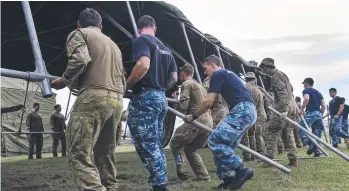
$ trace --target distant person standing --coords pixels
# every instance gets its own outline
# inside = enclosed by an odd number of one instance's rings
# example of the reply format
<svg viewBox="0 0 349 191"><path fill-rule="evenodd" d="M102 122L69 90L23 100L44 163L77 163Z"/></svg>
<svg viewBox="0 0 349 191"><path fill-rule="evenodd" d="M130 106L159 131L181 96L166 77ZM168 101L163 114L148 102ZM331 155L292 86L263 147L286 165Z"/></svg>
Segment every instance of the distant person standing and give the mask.
<svg viewBox="0 0 349 191"><path fill-rule="evenodd" d="M348 134L349 134L348 127L348 119L349 107L346 103L345 105L345 98L343 98L344 108L342 114L343 119L342 122L342 131ZM348 148L349 148L349 139L345 139L345 142Z"/></svg>
<svg viewBox="0 0 349 191"><path fill-rule="evenodd" d="M26 125L28 129L29 132L42 132L44 131L42 119L39 113L40 108L40 104L36 102L34 103L33 104L33 109L32 111L28 113L26 120ZM33 155L35 144L36 146L36 156L37 160L42 158L41 154L43 145L43 134L39 133L35 133L37 134L28 134L29 147L28 158L29 159L33 159Z"/></svg>
<svg viewBox="0 0 349 191"><path fill-rule="evenodd" d="M78 20L78 27L70 33L67 39L66 45L68 60L68 65L62 76L51 82L54 89L61 89L67 86L71 89L75 88L78 89L78 96L73 107L67 127L66 136L68 148L68 160L73 172L75 183L78 189L82 191L89 190L99 191L110 190L117 190L118 186L115 152L116 146L116 136L117 126L120 121L123 108L123 98L126 83L124 73L121 51L114 41L102 33L102 16L95 10L90 8L86 8L80 12Z"/></svg>
<svg viewBox="0 0 349 191"><path fill-rule="evenodd" d="M344 101L342 97L337 96L337 91L334 87L328 90L330 95L333 99L329 102L329 111L322 117L325 118L329 116L331 117L330 122L330 134L332 138L332 143L334 147L338 148L338 144L340 140L340 136L341 137L348 140L349 136L347 132L342 131L342 120L343 118L342 113L344 109Z"/></svg>
<svg viewBox="0 0 349 191"><path fill-rule="evenodd" d="M152 186L154 191L160 191L167 190L167 179L166 158L162 147L162 143L164 132L164 120L167 113L167 102L165 92L176 84L177 80L177 68L174 57L171 52L160 40L155 37L156 29L155 19L148 15L143 15L138 21L137 25L140 36L135 39L132 44L132 63L135 64L131 73L127 81L127 88L133 90L134 98L130 100L128 108L129 114L127 123L129 127L134 143L137 152L141 160L149 172L149 176L148 183Z"/></svg>
<svg viewBox="0 0 349 191"><path fill-rule="evenodd" d="M66 143L65 132L66 128L65 119L64 115L60 113L62 109L61 106L62 105L56 104L54 107L55 112L52 114L51 114L49 122L51 130L57 133L52 134L53 143L52 144L52 149L53 157L58 157L57 146L58 148L59 142L60 141L61 141L62 147L62 156L65 157L66 155Z"/></svg>

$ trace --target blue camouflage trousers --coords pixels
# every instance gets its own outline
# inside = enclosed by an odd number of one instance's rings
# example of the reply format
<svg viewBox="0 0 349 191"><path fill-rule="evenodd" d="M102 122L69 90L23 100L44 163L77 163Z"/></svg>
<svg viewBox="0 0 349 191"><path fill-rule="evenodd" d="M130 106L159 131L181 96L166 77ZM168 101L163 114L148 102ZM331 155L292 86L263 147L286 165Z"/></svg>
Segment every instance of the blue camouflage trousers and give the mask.
<svg viewBox="0 0 349 191"><path fill-rule="evenodd" d="M348 139L349 138L349 134L346 132L342 130L342 119L343 117L341 116L337 119L331 116L330 123L330 135L332 138L332 144L338 144L340 142L340 138Z"/></svg>
<svg viewBox="0 0 349 191"><path fill-rule="evenodd" d="M310 111L312 112L307 112L304 118L306 122L311 129L312 133L321 138L322 134L322 133L324 130L324 125L322 119L322 115L320 111ZM302 130L298 129L299 134L301 138L303 144L311 145L311 142L308 137ZM303 121L302 119L299 123L299 124L305 128L306 128L306 126ZM317 147L315 153L318 154L322 153L320 152Z"/></svg>
<svg viewBox="0 0 349 191"><path fill-rule="evenodd" d="M156 90L148 90L136 95L129 103L129 114L127 123L131 132L136 150L139 156L149 173L148 183L152 186L158 186L167 184L168 179L167 178L166 159L162 146L162 141L164 133L164 121L167 111L167 101L164 92Z"/></svg>
<svg viewBox="0 0 349 191"><path fill-rule="evenodd" d="M342 131L346 133L347 134L349 134L348 125L348 120L347 119L343 119L342 122Z"/></svg>
<svg viewBox="0 0 349 191"><path fill-rule="evenodd" d="M256 121L257 117L256 110L254 104L250 102L240 102L231 110L217 126L216 128L210 136L208 141L208 145L212 152L214 156L214 161L217 167L217 175L222 181L226 178L233 177L235 176L235 169L242 165L242 161L240 157L233 152L238 146L242 137L253 125Z"/></svg>

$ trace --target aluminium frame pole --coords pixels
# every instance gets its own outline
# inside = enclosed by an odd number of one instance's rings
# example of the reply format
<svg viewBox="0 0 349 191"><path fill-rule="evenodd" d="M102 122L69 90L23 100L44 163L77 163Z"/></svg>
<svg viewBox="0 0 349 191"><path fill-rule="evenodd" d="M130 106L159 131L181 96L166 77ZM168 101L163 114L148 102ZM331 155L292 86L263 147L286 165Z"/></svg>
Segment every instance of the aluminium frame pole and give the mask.
<svg viewBox="0 0 349 191"><path fill-rule="evenodd" d="M34 23L29 3L28 1L23 1L21 2L26 23L30 39L35 60L36 71L39 73L46 75L48 74L46 68L44 61L42 57L41 51ZM52 96L52 92L50 84L50 81L46 78L41 82L42 88L42 93L44 98L47 98Z"/></svg>
<svg viewBox="0 0 349 191"><path fill-rule="evenodd" d="M200 84L202 84L201 77L198 70L197 65L195 61L195 60L191 47L187 34L185 25L182 21L180 24L183 31L183 32L185 39L188 49L189 53L191 58L192 64L193 65L197 80Z"/></svg>
<svg viewBox="0 0 349 191"><path fill-rule="evenodd" d="M244 78L246 75L246 71L245 73L244 65L242 63L241 66L243 72Z"/></svg>
<svg viewBox="0 0 349 191"><path fill-rule="evenodd" d="M66 109L65 116L65 120L67 120L68 109L69 107L71 97L72 93L72 91L70 90L67 104Z"/></svg>
<svg viewBox="0 0 349 191"><path fill-rule="evenodd" d="M131 6L129 1L126 1L126 3L129 14L131 21L134 31L135 34L134 34L137 38L139 35L137 31L137 27L133 13Z"/></svg>
<svg viewBox="0 0 349 191"><path fill-rule="evenodd" d="M221 58L220 50L217 44L215 47L215 48L219 58L220 58L221 64L223 69L225 69L225 68L222 57Z"/></svg>
<svg viewBox="0 0 349 191"><path fill-rule="evenodd" d="M249 153L266 162L287 173L291 173L291 170L276 162L254 151L243 145L239 144L238 146L240 149ZM214 130L195 120L195 121L191 122L198 128L212 133ZM172 112L174 114L179 117L183 119L186 116L170 107L168 107L168 111Z"/></svg>

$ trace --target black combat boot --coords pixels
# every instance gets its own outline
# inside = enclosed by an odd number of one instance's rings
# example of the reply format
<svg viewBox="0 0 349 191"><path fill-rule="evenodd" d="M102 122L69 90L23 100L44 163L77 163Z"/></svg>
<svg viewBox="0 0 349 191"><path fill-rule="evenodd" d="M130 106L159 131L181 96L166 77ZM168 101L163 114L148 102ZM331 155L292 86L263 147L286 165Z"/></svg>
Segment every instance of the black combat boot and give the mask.
<svg viewBox="0 0 349 191"><path fill-rule="evenodd" d="M224 189L235 190L239 189L244 185L246 181L251 179L254 175L254 171L250 168L246 166L242 165L236 169L235 168L236 174L234 178L226 178L222 184L218 186L218 189Z"/></svg>
<svg viewBox="0 0 349 191"><path fill-rule="evenodd" d="M153 191L169 191L169 188L168 190L167 185L162 185L160 186L153 186Z"/></svg>

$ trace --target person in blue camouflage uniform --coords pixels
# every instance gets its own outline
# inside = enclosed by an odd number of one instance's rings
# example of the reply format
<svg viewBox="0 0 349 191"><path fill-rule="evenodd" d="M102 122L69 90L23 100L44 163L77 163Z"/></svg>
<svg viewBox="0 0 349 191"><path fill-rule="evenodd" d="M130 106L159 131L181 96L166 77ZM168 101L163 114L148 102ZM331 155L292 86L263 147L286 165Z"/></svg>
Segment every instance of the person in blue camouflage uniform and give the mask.
<svg viewBox="0 0 349 191"><path fill-rule="evenodd" d="M218 189L226 189L235 190L241 188L247 180L251 179L254 174L253 170L243 164L241 158L233 152L239 144L242 137L254 124L257 118L257 114L252 97L243 83L236 74L222 68L222 61L216 56L212 55L205 59L203 66L205 72L210 78L210 83L207 95L194 114L188 115L185 116L184 121L189 123L196 119L210 109L214 101L217 94L220 93L229 106L230 111L218 125L209 138L208 144L214 156L214 161L217 167L217 176L224 182L218 186Z"/></svg>
<svg viewBox="0 0 349 191"><path fill-rule="evenodd" d="M311 78L306 78L303 82L304 86L304 90L302 91L303 97L303 103L299 111L299 116L303 116L304 109L306 109L306 113L304 117L305 121L311 129L314 134L320 138L324 129L324 125L322 120L322 116L325 112L326 108L325 102L321 93L313 88L314 80ZM304 144L310 145L306 154L311 155L313 152L317 158L321 153L319 149L312 143L308 137L302 130L298 129L303 145ZM307 127L302 120L298 123L305 128ZM321 105L321 110L320 108Z"/></svg>
<svg viewBox="0 0 349 191"><path fill-rule="evenodd" d="M162 146L164 119L167 112L167 103L165 91L175 85L177 81L177 67L173 56L171 52L160 40L155 37L156 29L155 21L151 16L145 15L140 18L137 24L139 36L132 42L132 61L135 65L127 81L127 88L133 90L134 98L130 100L128 108L129 112L127 123L131 133L137 153L150 174L148 182L153 188L154 191L158 191L167 190L167 177L166 158Z"/></svg>
<svg viewBox="0 0 349 191"><path fill-rule="evenodd" d="M348 134L349 134L348 125L348 119L349 107L346 103L345 105L345 98L343 98L344 108L342 114L342 131ZM345 142L348 148L349 148L349 139L345 139Z"/></svg>
<svg viewBox="0 0 349 191"><path fill-rule="evenodd" d="M333 147L338 148L338 145L340 141L340 138L348 139L349 138L349 134L343 131L342 130L342 117L343 119L342 113L344 109L344 101L342 97L337 96L337 91L334 87L328 90L330 95L333 99L329 102L329 110L326 115L323 116L323 118L330 116L330 135L332 139L332 143Z"/></svg>

